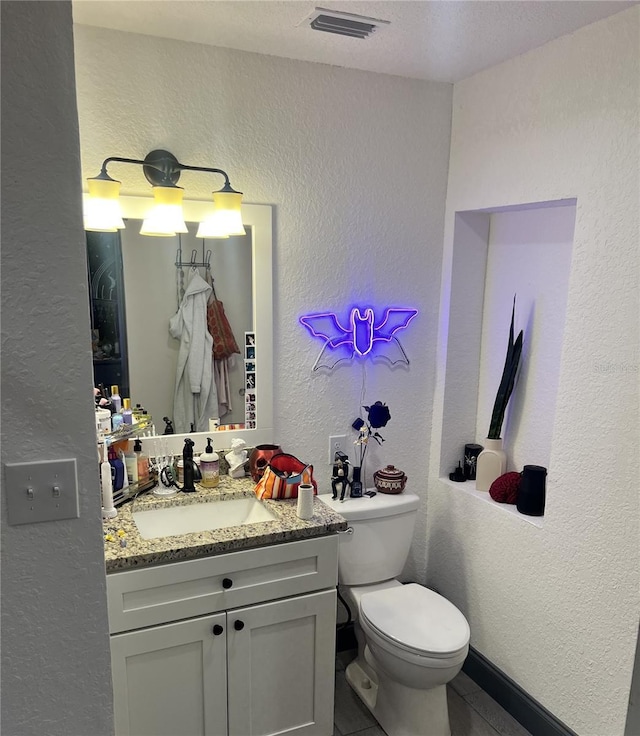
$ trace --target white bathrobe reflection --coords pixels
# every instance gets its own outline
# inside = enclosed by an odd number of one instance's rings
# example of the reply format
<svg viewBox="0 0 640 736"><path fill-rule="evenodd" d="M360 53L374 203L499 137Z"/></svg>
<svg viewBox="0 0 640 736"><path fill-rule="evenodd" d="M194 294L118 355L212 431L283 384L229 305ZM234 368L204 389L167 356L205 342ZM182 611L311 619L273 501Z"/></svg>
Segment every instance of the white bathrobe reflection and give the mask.
<svg viewBox="0 0 640 736"><path fill-rule="evenodd" d="M208 431L208 419L218 415L218 400L213 371L212 338L207 327L207 302L212 289L194 268L185 294L177 313L170 319L169 328L171 336L180 341L174 398L174 425L177 433L185 433L190 431L193 423L195 431Z"/></svg>

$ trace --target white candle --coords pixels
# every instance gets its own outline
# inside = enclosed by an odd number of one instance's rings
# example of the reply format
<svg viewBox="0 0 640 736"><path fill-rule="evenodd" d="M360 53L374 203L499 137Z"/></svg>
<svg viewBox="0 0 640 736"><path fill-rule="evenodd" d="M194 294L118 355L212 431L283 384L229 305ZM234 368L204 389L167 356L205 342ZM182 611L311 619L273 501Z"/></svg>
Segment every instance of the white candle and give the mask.
<svg viewBox="0 0 640 736"><path fill-rule="evenodd" d="M312 484L300 484L298 489L297 512L297 516L302 519L311 519L313 516L313 501L314 489Z"/></svg>

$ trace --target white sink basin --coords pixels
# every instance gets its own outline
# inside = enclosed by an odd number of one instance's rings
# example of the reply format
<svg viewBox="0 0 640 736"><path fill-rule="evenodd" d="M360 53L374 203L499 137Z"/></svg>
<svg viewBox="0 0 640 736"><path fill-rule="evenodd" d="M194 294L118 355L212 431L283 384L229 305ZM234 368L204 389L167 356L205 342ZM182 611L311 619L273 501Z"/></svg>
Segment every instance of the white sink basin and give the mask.
<svg viewBox="0 0 640 736"><path fill-rule="evenodd" d="M275 520L276 516L255 497L187 504L182 506L172 506L166 508L134 511L132 515L141 537L147 539L186 534Z"/></svg>

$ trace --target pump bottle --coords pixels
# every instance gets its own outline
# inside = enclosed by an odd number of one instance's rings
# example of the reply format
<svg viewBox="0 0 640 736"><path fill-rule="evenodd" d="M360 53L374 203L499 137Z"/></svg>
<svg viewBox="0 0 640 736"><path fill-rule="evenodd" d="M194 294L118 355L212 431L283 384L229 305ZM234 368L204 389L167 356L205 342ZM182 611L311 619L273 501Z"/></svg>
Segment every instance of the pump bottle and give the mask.
<svg viewBox="0 0 640 736"><path fill-rule="evenodd" d="M136 439L134 443L134 451L137 461L137 474L139 483L146 483L149 479L149 463L148 456L143 453L142 443L140 439Z"/></svg>
<svg viewBox="0 0 640 736"><path fill-rule="evenodd" d="M213 488L219 486L219 455L213 450L211 438L207 438L207 446L204 451L200 456L200 467L202 476L201 485L207 488Z"/></svg>

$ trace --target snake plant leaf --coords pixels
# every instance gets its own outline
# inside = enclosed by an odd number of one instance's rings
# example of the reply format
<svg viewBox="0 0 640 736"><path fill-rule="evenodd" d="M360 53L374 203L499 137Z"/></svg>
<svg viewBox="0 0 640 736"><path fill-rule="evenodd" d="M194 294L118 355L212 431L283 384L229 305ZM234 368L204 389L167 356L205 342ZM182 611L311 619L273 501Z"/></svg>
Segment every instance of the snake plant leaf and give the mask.
<svg viewBox="0 0 640 736"><path fill-rule="evenodd" d="M515 300L514 296L507 352L502 376L494 404L488 436L489 439L500 439L504 415L514 386L523 344L523 331L521 330L515 341L513 340L514 330Z"/></svg>

